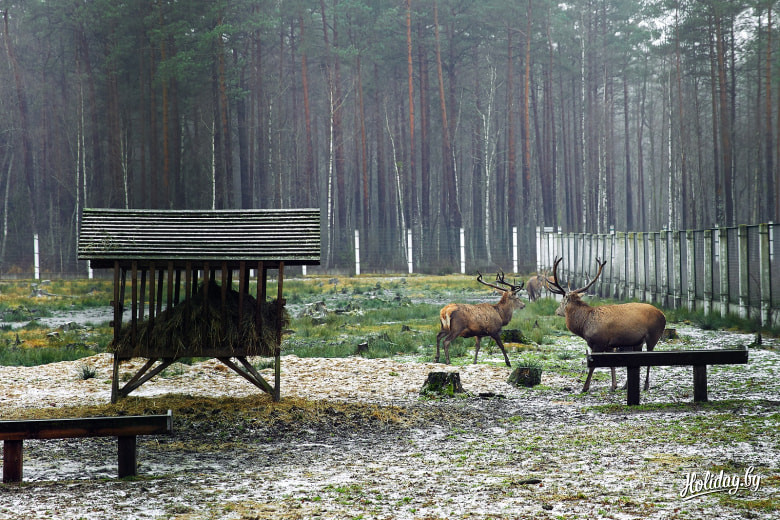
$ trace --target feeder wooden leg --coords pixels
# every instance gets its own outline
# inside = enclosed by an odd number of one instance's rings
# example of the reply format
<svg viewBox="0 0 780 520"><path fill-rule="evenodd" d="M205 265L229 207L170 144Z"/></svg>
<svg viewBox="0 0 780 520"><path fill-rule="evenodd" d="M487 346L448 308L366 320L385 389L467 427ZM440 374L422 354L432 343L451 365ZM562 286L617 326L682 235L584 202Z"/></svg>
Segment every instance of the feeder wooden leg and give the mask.
<svg viewBox="0 0 780 520"><path fill-rule="evenodd" d="M274 391L272 397L274 402L280 402L280 350L278 347L275 351L274 366Z"/></svg>
<svg viewBox="0 0 780 520"><path fill-rule="evenodd" d="M119 362L120 364L118 353L115 353L113 361L112 378L111 403L114 404L117 402L119 395Z"/></svg>

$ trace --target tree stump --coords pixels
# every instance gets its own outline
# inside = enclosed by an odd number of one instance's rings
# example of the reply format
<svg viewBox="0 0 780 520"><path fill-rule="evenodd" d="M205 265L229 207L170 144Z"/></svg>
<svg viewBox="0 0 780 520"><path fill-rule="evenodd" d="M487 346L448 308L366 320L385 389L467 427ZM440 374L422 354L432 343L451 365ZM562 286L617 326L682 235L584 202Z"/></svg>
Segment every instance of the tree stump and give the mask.
<svg viewBox="0 0 780 520"><path fill-rule="evenodd" d="M519 329L503 329L500 334L503 343L525 343L527 342L521 330Z"/></svg>
<svg viewBox="0 0 780 520"><path fill-rule="evenodd" d="M660 339L663 341L678 339L679 339L679 337L675 328L665 328L662 334Z"/></svg>
<svg viewBox="0 0 780 520"><path fill-rule="evenodd" d="M422 387L420 394L425 395L435 394L445 396L452 396L457 393L464 393L458 372L430 372L427 377L425 382Z"/></svg>
<svg viewBox="0 0 780 520"><path fill-rule="evenodd" d="M529 367L519 366L514 369L507 382L515 386L532 387L541 383L542 368L536 367Z"/></svg>

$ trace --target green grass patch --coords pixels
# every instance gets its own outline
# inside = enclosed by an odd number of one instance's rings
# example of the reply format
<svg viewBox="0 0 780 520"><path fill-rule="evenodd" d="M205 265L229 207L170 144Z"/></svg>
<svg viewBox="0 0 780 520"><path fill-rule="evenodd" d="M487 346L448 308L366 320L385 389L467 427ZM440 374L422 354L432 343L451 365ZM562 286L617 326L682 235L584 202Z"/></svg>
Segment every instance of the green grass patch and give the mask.
<svg viewBox="0 0 780 520"><path fill-rule="evenodd" d="M84 345L76 345L68 347L41 347L29 348L0 344L0 365L7 366L36 366L56 362L77 360L97 354L97 351Z"/></svg>

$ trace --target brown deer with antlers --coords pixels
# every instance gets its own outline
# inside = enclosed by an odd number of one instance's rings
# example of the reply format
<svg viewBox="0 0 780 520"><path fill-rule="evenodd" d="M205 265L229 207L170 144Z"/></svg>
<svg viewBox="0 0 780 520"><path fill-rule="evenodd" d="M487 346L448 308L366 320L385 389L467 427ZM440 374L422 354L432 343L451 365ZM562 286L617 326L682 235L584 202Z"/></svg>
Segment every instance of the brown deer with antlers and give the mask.
<svg viewBox="0 0 780 520"><path fill-rule="evenodd" d="M642 303L627 303L592 307L580 298L598 279L606 262L596 261L599 267L596 276L584 287L574 290L565 290L558 281L557 270L562 258L556 258L553 266L552 281L547 282L547 290L563 296L561 303L556 311L556 315L565 316L567 328L573 333L583 338L592 352L601 352L615 350L624 350L641 351L643 343L647 345L647 350L652 351L664 331L666 321L664 313L650 304ZM590 368L582 392L588 392L594 368ZM612 391L617 388L615 367L611 367ZM649 388L649 365L644 386L646 392Z"/></svg>
<svg viewBox="0 0 780 520"><path fill-rule="evenodd" d="M518 294L525 284L514 285L504 281L504 272L499 273L495 281L503 287L483 281L481 273L478 272L478 282L503 292L501 299L496 303L465 304L455 303L448 304L440 310L441 329L436 338L436 351L435 362L439 363L440 353L440 342L443 338L443 343L446 363L450 364L449 347L452 341L459 337L476 337L474 363L476 363L482 337L491 337L501 349L507 366L511 365L500 336L501 329L511 321L514 309L521 309L526 306L520 299Z"/></svg>

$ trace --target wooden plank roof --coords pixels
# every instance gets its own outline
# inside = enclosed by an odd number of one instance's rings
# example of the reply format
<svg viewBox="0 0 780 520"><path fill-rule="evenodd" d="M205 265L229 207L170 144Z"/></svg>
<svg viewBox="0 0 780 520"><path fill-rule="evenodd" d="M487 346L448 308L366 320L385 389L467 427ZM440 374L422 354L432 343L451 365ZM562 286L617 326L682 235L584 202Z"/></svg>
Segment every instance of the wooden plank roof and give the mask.
<svg viewBox="0 0 780 520"><path fill-rule="evenodd" d="M315 208L295 209L212 210L156 210L84 208L78 242L78 259L89 260L94 268L112 267L114 261L139 261L145 263L156 261L190 261L197 262L220 261L259 261L282 262L291 265L320 265L320 210Z"/></svg>

